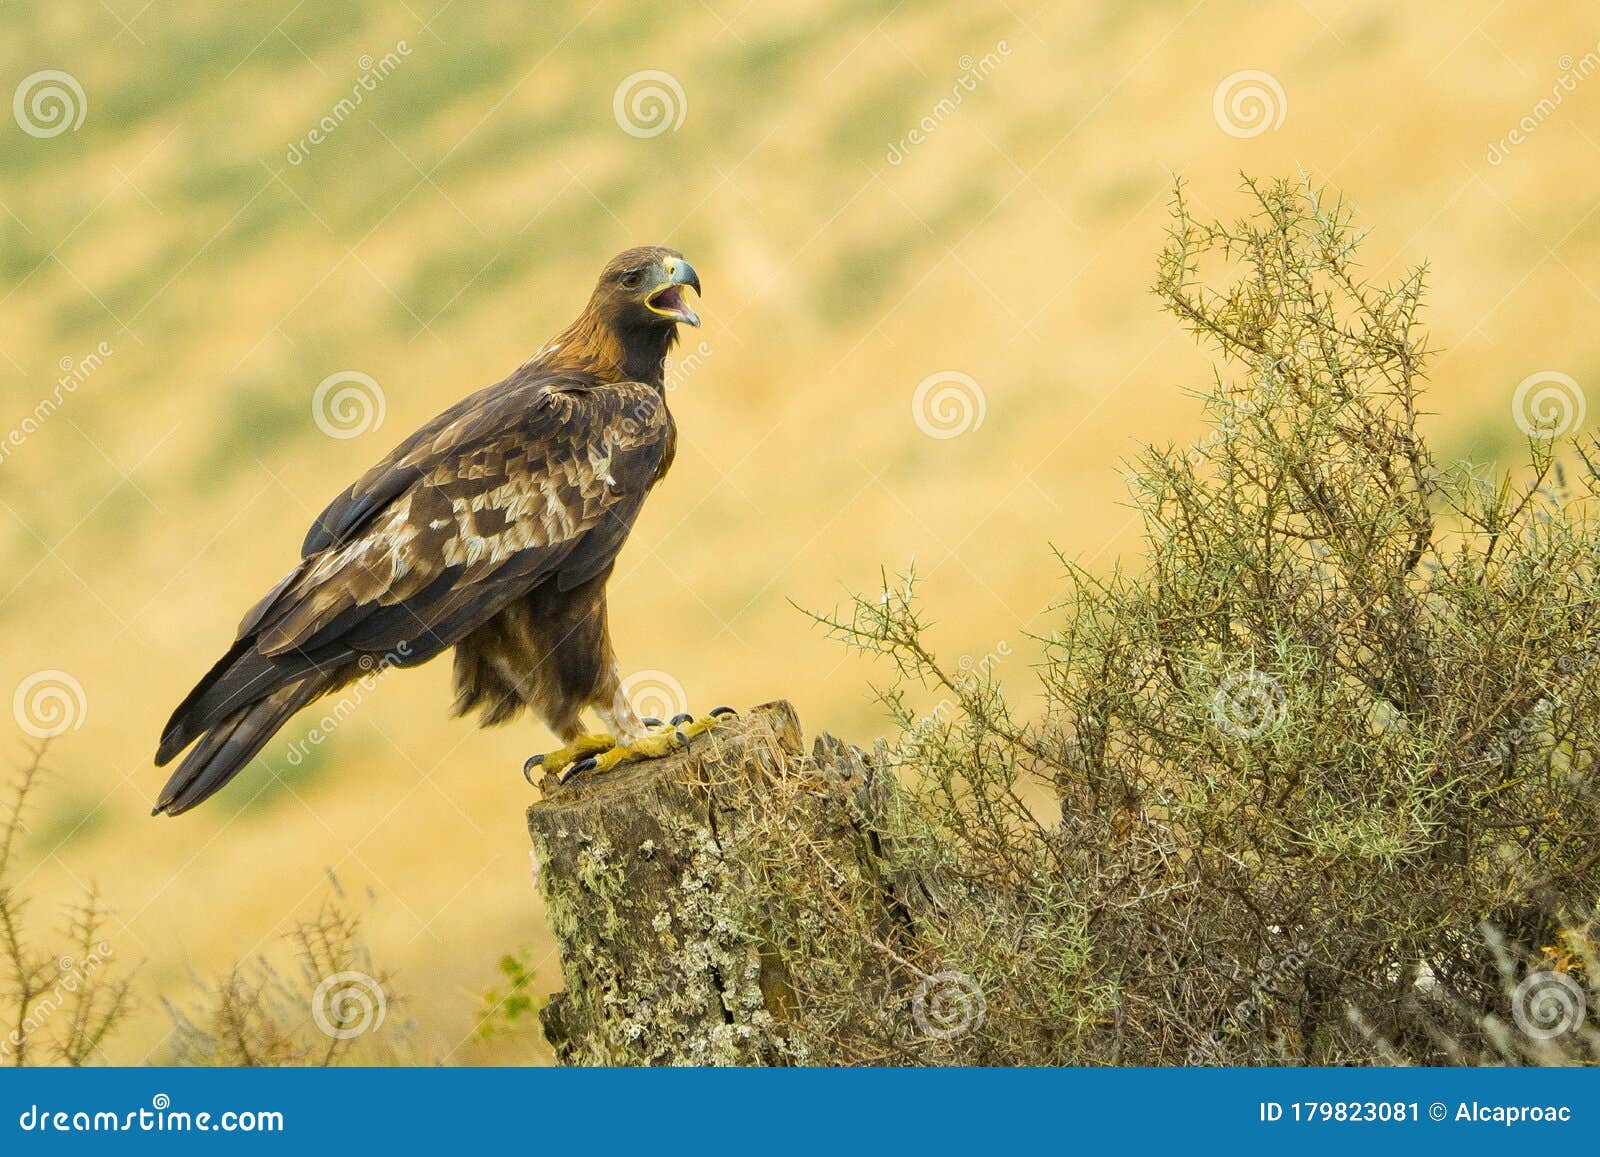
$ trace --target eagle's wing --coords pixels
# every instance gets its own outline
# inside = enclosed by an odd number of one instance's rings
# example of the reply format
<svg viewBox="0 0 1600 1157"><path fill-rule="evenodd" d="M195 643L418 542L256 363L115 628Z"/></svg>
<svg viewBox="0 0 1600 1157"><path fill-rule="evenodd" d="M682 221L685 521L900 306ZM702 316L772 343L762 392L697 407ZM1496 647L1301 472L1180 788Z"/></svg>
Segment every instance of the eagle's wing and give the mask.
<svg viewBox="0 0 1600 1157"><path fill-rule="evenodd" d="M638 382L564 389L558 381L470 400L411 438L328 507L308 535L302 562L285 584L246 617L240 634L253 633L268 656L317 651L342 642L356 655L392 653L409 664L430 658L502 608L506 600L549 578L568 590L610 565L661 466L668 418L658 393Z"/></svg>
<svg viewBox="0 0 1600 1157"><path fill-rule="evenodd" d="M156 762L165 763L206 732L237 731L241 712L272 709L275 731L310 687L357 662L414 665L435 656L541 582L554 582L568 590L610 567L672 445L671 421L660 395L649 385L520 375L462 401L406 440L323 511L305 540L302 561L243 619L234 646L176 710L163 735ZM229 779L241 762L192 800L195 777L217 761L209 734L170 781L160 800L192 806ZM245 759L270 738L269 730Z"/></svg>

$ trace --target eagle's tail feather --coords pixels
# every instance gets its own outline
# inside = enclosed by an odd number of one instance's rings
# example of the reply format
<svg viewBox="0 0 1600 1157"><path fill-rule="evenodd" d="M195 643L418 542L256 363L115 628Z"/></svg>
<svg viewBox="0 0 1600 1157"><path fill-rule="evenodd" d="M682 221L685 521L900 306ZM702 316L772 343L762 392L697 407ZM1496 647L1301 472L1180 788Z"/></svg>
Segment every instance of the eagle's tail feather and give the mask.
<svg viewBox="0 0 1600 1157"><path fill-rule="evenodd" d="M275 692L235 713L209 730L169 778L151 813L177 815L198 805L228 783L296 712L332 687L327 676L313 675Z"/></svg>
<svg viewBox="0 0 1600 1157"><path fill-rule="evenodd" d="M270 666L256 650L253 639L247 638L236 641L229 650L196 685L172 714L163 731L155 759L157 766L164 766L205 732L223 726L227 720L252 703L263 699L278 688L269 684L262 676L270 676ZM235 698L236 702L230 707L227 700Z"/></svg>

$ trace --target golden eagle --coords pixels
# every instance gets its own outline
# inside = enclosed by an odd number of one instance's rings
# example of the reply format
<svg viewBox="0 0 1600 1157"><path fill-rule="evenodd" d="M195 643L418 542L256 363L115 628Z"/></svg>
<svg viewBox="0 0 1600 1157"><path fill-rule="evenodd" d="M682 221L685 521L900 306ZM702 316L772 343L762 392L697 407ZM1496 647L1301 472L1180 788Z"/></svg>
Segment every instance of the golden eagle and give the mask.
<svg viewBox="0 0 1600 1157"><path fill-rule="evenodd" d="M682 716L666 727L638 717L623 695L606 619L605 584L646 496L673 461L677 431L664 399L664 363L681 323L700 325L683 294L701 289L695 269L675 250L648 246L625 251L608 263L580 317L507 378L451 406L412 435L332 502L306 535L299 563L243 618L234 644L175 710L161 737L155 763L163 765L194 744L161 792L152 814L180 815L225 786L299 709L379 667L419 665L454 647L455 714L478 709L484 726L506 722L528 707L561 739L563 749L528 761L567 774L665 753L713 725L721 709L697 723ZM610 734L585 734L579 713L594 707Z"/></svg>

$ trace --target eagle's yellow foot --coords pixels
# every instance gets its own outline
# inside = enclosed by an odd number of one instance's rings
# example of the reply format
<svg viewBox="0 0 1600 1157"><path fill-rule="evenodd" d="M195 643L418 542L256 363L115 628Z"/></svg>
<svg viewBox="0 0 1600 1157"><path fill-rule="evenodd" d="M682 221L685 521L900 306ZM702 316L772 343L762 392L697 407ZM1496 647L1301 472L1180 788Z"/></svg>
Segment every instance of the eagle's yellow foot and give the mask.
<svg viewBox="0 0 1600 1157"><path fill-rule="evenodd" d="M558 782L565 782L574 775L595 771L607 771L621 764L664 756L690 744L692 740L717 726L723 718L737 713L730 707L717 707L699 721L687 714L678 715L663 727L654 719L645 722L658 724L648 734L630 743L618 745L569 765L557 772Z"/></svg>
<svg viewBox="0 0 1600 1157"><path fill-rule="evenodd" d="M534 755L527 760L523 770L525 779L533 786L533 769L542 766L559 769L568 769L577 762L597 753L604 752L614 746L615 740L611 735L595 733L585 733L578 736L564 747L548 753Z"/></svg>

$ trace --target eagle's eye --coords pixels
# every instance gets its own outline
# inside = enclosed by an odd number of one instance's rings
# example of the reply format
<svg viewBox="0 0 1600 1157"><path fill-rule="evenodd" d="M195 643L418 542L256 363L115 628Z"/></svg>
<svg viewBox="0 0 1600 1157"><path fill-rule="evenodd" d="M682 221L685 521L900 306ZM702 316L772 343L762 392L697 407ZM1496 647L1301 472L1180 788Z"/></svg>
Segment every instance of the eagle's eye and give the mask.
<svg viewBox="0 0 1600 1157"><path fill-rule="evenodd" d="M633 289L637 288L641 285L643 278L642 272L638 270L631 270L623 273L620 278L620 284L627 289Z"/></svg>

